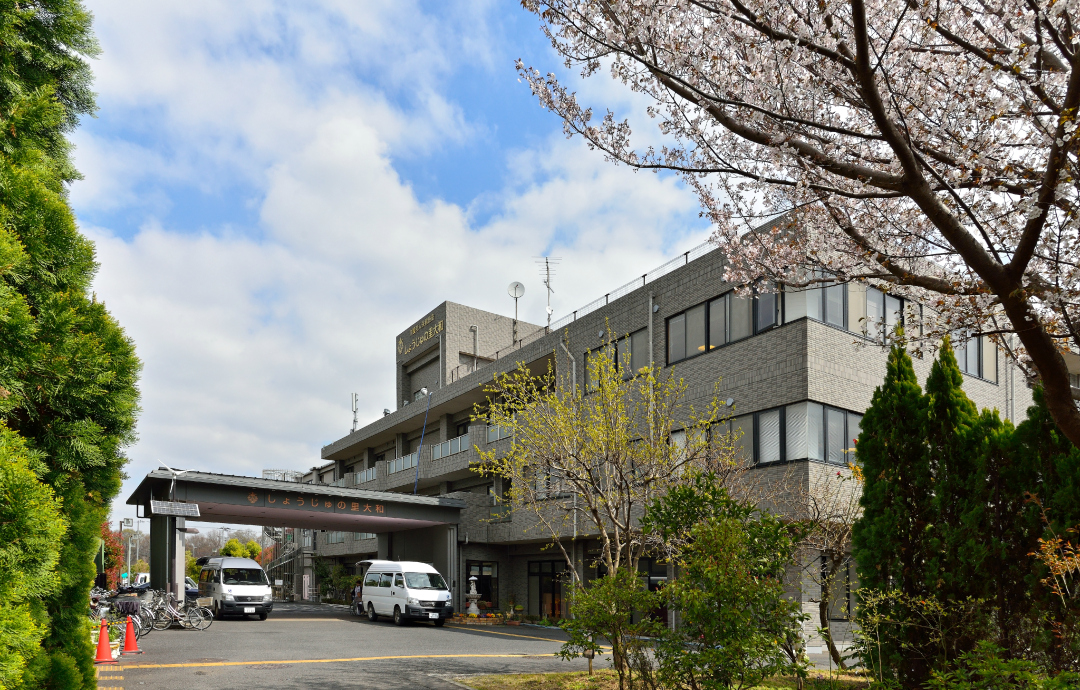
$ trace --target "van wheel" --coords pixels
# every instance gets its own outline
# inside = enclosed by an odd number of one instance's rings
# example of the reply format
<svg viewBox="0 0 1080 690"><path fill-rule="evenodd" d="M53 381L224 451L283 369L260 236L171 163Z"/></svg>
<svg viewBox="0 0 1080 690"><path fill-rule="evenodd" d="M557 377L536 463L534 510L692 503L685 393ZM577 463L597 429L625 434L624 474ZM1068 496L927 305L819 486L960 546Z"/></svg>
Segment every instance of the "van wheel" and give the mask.
<svg viewBox="0 0 1080 690"><path fill-rule="evenodd" d="M367 612L367 617L370 622L375 622L379 619L374 609L373 604L369 602Z"/></svg>
<svg viewBox="0 0 1080 690"><path fill-rule="evenodd" d="M434 625L437 627L443 627L446 619L442 618L441 618L434 620Z"/></svg>
<svg viewBox="0 0 1080 690"><path fill-rule="evenodd" d="M395 606L393 618L395 625L402 626L406 623L405 619L402 615L399 607Z"/></svg>

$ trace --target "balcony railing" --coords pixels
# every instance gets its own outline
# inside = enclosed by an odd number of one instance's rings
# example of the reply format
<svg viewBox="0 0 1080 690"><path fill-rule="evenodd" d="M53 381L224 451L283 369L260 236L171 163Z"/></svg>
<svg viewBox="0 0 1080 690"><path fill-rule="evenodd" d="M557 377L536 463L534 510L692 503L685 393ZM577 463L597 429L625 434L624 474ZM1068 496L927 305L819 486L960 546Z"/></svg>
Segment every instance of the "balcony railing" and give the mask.
<svg viewBox="0 0 1080 690"><path fill-rule="evenodd" d="M418 461L417 452L412 453L392 460L387 461L387 474L392 474L417 467Z"/></svg>
<svg viewBox="0 0 1080 690"><path fill-rule="evenodd" d="M375 480L377 476L376 471L376 467L371 467L356 473L356 483L359 484Z"/></svg>
<svg viewBox="0 0 1080 690"><path fill-rule="evenodd" d="M432 460L437 460L457 453L467 451L470 447L468 433L439 444L432 446Z"/></svg>

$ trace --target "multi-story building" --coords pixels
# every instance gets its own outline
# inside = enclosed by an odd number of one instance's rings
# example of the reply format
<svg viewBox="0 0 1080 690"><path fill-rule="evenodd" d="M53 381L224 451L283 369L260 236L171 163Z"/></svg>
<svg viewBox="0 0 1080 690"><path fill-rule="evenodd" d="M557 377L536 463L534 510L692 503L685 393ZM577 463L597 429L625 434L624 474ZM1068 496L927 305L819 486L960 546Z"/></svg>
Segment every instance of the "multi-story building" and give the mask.
<svg viewBox="0 0 1080 690"><path fill-rule="evenodd" d="M734 426L743 431L743 449L755 472L782 471L804 484L846 462L845 450L885 373L887 351L881 342L900 319L918 320L919 308L857 283L742 297L723 279L723 256L710 245L702 245L545 328L446 301L420 317L395 339L396 409L322 448L324 464L309 471L304 480L366 489L461 497L468 503L457 529L457 572L449 574L460 611L466 581L476 575L483 601L503 610L512 602L524 607L526 615L557 617L565 614L560 576L565 564L543 533L525 530L526 520L501 506L502 482L473 472L478 451L510 442L474 418L474 404L485 401L484 383L522 363L541 373L551 364L559 375L574 377L582 386L587 353L604 344L611 333L620 334L620 357L629 355L635 368L650 362L673 368L689 385L688 402L699 405L718 395L734 402ZM986 339L973 337L956 347L967 393L979 407L997 408L1005 418L1022 419L1031 400L1030 391L1019 371ZM377 534L315 533L313 553L349 565L368 557L426 560L430 546L423 531ZM584 563L597 545L583 532L568 535L575 558ZM653 582L668 576L667 567L646 559L643 565ZM916 371L924 383L932 361L929 356L915 359ZM817 611L808 593L807 610Z"/></svg>

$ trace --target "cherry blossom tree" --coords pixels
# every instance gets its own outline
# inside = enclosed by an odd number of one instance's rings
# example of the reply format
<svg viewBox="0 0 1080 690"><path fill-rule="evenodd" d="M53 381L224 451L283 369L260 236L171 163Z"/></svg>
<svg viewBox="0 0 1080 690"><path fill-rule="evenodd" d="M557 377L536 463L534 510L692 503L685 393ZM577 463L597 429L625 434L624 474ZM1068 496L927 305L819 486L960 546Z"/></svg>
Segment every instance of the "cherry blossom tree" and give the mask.
<svg viewBox="0 0 1080 690"><path fill-rule="evenodd" d="M728 254L728 278L747 283L763 277L796 286L824 280L868 282L923 305L924 323L904 335L933 343L952 331L988 334L1045 387L1048 408L1067 437L1080 446L1080 420L1063 352L1080 349L1077 116L1080 99L1080 0L665 0L523 0L567 65L587 77L602 71L648 99L647 114L658 121L665 145L635 150L629 121L618 121L610 110L600 118L553 76L518 62L518 70L544 106L561 116L567 136L579 135L613 161L640 169L677 171L698 195L704 212L714 225L713 239ZM789 214L763 231L746 232L753 219L780 213Z"/></svg>

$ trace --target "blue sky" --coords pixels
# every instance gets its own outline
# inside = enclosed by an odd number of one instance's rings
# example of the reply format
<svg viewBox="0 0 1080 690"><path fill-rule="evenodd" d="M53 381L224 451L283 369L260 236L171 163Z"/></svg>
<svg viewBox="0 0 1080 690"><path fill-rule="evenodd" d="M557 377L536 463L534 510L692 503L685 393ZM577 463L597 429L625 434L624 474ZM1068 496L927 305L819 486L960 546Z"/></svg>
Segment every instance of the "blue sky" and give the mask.
<svg viewBox="0 0 1080 690"><path fill-rule="evenodd" d="M617 168L562 133L560 120L541 109L514 71L514 59L566 77L585 98L631 119L645 144L656 141L655 123L643 117L643 101L602 74L582 83L564 72L533 17L514 2L423 3L395 2L289 3L88 1L104 54L94 62L99 112L75 133L76 162L85 178L73 185L71 198L82 228L96 243L101 268L94 288L135 341L144 363L142 416L124 495L156 464L250 475L267 468L307 469L319 462L319 448L349 430L351 392L361 393L361 421L373 420L393 404L393 337L418 316L446 299L509 314L508 282L523 281L522 319L541 322L545 297L533 260L546 252L561 257L553 306L558 317L706 239L695 198L675 178Z"/></svg>

